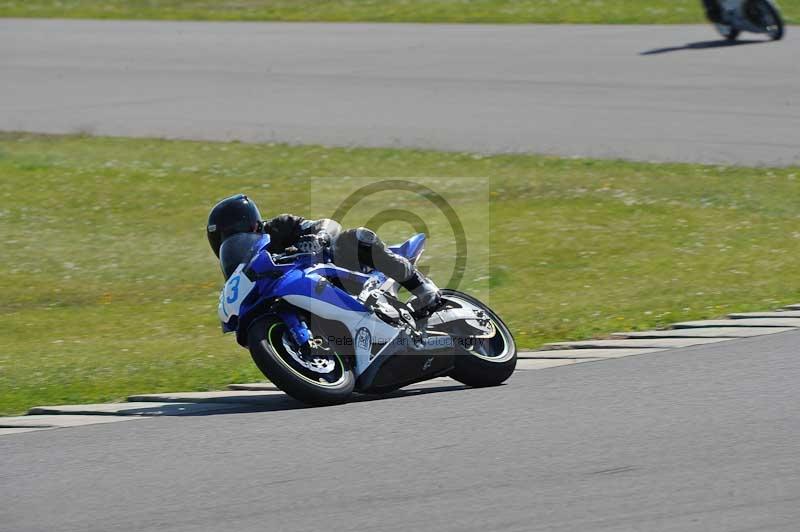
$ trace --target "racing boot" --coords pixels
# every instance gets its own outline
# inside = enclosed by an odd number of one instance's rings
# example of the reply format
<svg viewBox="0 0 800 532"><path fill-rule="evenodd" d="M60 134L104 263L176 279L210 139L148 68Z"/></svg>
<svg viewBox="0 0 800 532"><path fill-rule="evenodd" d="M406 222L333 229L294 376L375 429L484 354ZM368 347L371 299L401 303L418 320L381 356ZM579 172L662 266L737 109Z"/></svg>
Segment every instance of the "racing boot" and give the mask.
<svg viewBox="0 0 800 532"><path fill-rule="evenodd" d="M414 316L418 318L428 316L438 308L441 304L442 299L441 292L434 282L415 270L411 277L407 280L399 284L411 292L412 296L408 301L409 306L411 306Z"/></svg>
<svg viewBox="0 0 800 532"><path fill-rule="evenodd" d="M333 244L333 262L338 266L355 271L363 271L364 266L379 270L408 290L413 296L408 302L415 317L425 317L438 307L441 300L441 294L438 288L431 280L422 275L408 259L391 251L371 229L361 227L342 232L335 240Z"/></svg>

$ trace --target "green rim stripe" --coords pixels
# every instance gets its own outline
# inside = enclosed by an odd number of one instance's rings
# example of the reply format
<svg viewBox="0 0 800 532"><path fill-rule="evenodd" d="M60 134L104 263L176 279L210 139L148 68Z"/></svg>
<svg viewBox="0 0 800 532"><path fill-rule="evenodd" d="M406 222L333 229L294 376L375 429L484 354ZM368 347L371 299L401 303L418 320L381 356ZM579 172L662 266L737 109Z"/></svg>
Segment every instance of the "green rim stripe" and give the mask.
<svg viewBox="0 0 800 532"><path fill-rule="evenodd" d="M345 376L347 371L343 362L338 353L334 351L334 355L339 362L342 375L336 382L328 385L323 385L319 382L311 379L302 374L285 361L278 351L276 347L272 342L271 337L272 331L279 325L286 325L281 322L276 322L268 329L267 336L267 340L273 350L277 355L278 360L291 371L304 380L319 387L324 388L335 386L345 379Z"/></svg>

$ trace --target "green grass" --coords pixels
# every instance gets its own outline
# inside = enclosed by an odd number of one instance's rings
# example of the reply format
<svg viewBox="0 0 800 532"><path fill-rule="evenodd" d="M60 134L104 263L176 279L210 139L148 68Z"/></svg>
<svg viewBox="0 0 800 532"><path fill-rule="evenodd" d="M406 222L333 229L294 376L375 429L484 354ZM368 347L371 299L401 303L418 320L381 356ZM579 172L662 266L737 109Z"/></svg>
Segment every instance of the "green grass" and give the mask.
<svg viewBox="0 0 800 532"><path fill-rule="evenodd" d="M0 17L45 17L198 20L243 20L373 22L565 23L659 24L704 22L700 0L406 0L237 0L233 1L185 0L0 0ZM790 22L800 21L800 0L782 0L780 4Z"/></svg>
<svg viewBox="0 0 800 532"><path fill-rule="evenodd" d="M116 400L130 393L214 389L233 381L261 379L246 351L219 333L215 307L222 276L204 238L204 220L213 201L241 190L252 195L266 214L288 211L320 216L330 214L345 192L362 183L389 177L426 175L425 184L445 192L472 237L464 288L490 300L512 327L521 345L531 348L547 341L586 338L621 330L654 327L681 320L716 317L730 311L767 309L800 300L796 263L800 253L800 169L750 169L566 159L535 156L494 156L377 149L339 149L153 140L0 134L0 402L0 413L17 413L33 405ZM423 198L382 193L366 200L344 221L351 226L381 207L404 208L421 215L434 234L425 258L436 279L446 278L453 262L447 225ZM398 222L380 229L389 241L397 240L412 230ZM473 191L466 175L492 187Z"/></svg>

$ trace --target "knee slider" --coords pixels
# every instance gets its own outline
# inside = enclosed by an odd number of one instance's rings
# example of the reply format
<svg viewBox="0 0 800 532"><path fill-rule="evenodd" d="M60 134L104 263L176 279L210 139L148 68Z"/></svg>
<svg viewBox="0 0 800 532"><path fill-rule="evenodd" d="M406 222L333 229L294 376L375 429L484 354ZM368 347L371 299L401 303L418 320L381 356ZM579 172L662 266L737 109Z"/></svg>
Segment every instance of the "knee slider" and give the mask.
<svg viewBox="0 0 800 532"><path fill-rule="evenodd" d="M356 238L358 243L366 246L370 246L376 243L377 239L377 236L375 232L367 228L363 227L358 227L355 231Z"/></svg>

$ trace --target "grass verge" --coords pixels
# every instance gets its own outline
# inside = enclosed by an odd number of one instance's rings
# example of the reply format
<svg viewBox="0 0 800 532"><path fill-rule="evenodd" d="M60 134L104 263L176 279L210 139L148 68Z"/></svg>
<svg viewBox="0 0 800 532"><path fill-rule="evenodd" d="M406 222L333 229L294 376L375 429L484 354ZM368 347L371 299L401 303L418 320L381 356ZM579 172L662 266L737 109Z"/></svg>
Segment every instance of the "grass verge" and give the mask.
<svg viewBox="0 0 800 532"><path fill-rule="evenodd" d="M0 230L2 265L0 272L0 413L13 414L36 404L107 401L132 393L220 388L229 382L262 378L243 349L220 334L216 318L217 291L222 279L204 236L205 217L213 201L237 191L247 192L258 201L265 213L289 212L329 215L329 202L349 179L424 175L433 186L454 191L450 199L459 212L487 213L491 221L489 244L473 252L463 287L491 300L526 348L548 341L587 338L620 330L643 329L681 320L707 318L728 312L770 308L800 300L795 264L800 252L800 169L760 169L568 159L518 155L483 157L465 154L379 149L341 149L69 136L63 137L0 133ZM435 276L452 258L440 241L433 241L426 256ZM490 198L461 185L464 176L489 179ZM411 232L401 223L380 230L390 241ZM420 210L433 231L443 224ZM374 197L371 202L391 203L393 197Z"/></svg>
<svg viewBox="0 0 800 532"><path fill-rule="evenodd" d="M705 21L699 0L652 0L647 2L624 0L587 1L583 0L420 0L244 0L215 2L207 0L117 0L113 2L102 0L0 0L0 17L47 17L125 19L284 21L393 22L484 23L576 23L643 24L698 23ZM789 22L800 21L800 0L783 0L780 4Z"/></svg>

